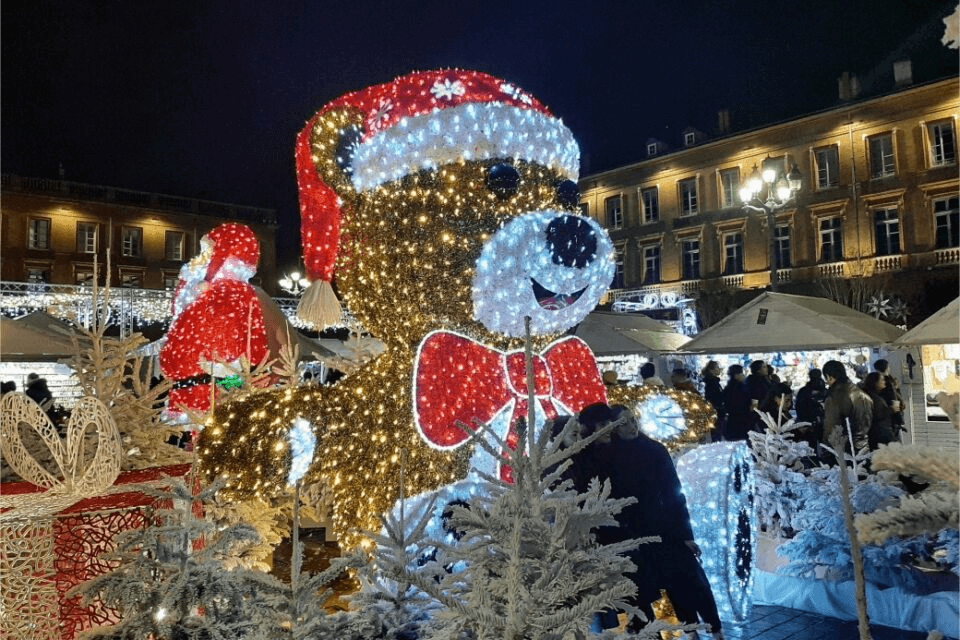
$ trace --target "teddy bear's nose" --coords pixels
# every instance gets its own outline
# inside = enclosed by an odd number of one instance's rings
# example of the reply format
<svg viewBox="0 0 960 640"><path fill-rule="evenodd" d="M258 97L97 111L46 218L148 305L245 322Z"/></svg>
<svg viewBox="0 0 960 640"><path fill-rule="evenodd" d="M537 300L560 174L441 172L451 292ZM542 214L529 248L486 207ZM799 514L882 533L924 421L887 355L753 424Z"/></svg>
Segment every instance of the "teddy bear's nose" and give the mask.
<svg viewBox="0 0 960 640"><path fill-rule="evenodd" d="M596 256L597 250L597 239L594 231L584 218L572 215L564 215L554 218L548 225L546 231L547 246L552 255L552 263L580 269L590 264Z"/></svg>

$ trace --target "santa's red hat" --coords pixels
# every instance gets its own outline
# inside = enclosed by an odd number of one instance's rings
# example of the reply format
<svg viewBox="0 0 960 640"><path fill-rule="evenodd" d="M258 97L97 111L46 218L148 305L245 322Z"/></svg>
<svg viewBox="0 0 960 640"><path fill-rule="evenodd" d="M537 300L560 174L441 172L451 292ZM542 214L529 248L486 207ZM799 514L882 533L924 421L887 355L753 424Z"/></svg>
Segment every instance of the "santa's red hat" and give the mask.
<svg viewBox="0 0 960 640"><path fill-rule="evenodd" d="M248 267L255 273L259 260L260 254L259 243L255 234L249 227L236 223L227 223L217 227L205 235L212 244L212 250L210 262L206 270L204 279L210 283L220 276L226 262L231 259Z"/></svg>
<svg viewBox="0 0 960 640"><path fill-rule="evenodd" d="M324 327L340 319L340 309L330 286L339 249L341 202L336 192L319 177L311 145L311 134L319 119L331 109L354 107L364 115L363 124L349 157L340 159L349 166L350 181L357 192L367 191L422 169L438 167L460 160L510 158L543 164L572 180L578 179L579 151L571 132L537 100L511 83L480 72L453 69L411 73L388 83L344 95L321 109L297 136L296 158L301 211L301 231L306 271L313 284L304 295L298 314L305 320Z"/></svg>

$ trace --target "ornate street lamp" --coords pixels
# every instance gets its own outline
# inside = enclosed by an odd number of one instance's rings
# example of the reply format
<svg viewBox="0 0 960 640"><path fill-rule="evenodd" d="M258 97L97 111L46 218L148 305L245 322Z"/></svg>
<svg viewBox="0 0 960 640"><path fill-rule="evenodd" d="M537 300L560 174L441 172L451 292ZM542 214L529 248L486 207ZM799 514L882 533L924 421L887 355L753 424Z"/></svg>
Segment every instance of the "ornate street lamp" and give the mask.
<svg viewBox="0 0 960 640"><path fill-rule="evenodd" d="M294 296L298 296L310 285L310 281L305 277L301 275L298 271L293 271L280 279L278 283L283 290Z"/></svg>
<svg viewBox="0 0 960 640"><path fill-rule="evenodd" d="M771 239L770 252L771 291L776 291L778 281L776 260L777 252L776 222L775 214L793 202L796 195L802 187L802 175L795 162L789 173L785 174L770 162L764 162L762 173L755 164L752 173L739 193L744 209L760 213L766 213L769 221Z"/></svg>

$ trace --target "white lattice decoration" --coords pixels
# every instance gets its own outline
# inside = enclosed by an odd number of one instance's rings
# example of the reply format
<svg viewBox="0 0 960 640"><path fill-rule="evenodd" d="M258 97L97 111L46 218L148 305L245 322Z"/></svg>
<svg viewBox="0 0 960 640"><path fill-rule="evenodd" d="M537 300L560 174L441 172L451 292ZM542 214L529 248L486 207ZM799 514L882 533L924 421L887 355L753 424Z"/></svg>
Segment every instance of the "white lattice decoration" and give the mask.
<svg viewBox="0 0 960 640"><path fill-rule="evenodd" d="M61 637L59 595L53 579L55 554L52 526L52 517L5 520L0 527L0 577L2 581L0 604L0 637L7 638L56 639Z"/></svg>
<svg viewBox="0 0 960 640"><path fill-rule="evenodd" d="M59 596L54 580L54 550L53 515L83 499L97 495L110 487L119 475L122 449L118 430L106 407L97 398L82 398L74 407L63 439L40 407L23 393L7 393L0 401L0 448L6 460L16 473L29 482L48 490L43 492L0 497L0 605L0 636L7 638L60 638ZM48 450L57 469L56 474L50 472L31 454L23 439L24 435L37 437Z"/></svg>
<svg viewBox="0 0 960 640"><path fill-rule="evenodd" d="M23 393L7 393L0 401L0 447L7 462L24 480L49 490L28 496L0 497L0 509L10 509L0 514L0 523L9 518L40 517L56 513L84 498L97 495L112 485L119 473L122 452L120 436L115 423L106 407L97 398L85 397L78 401L73 410L63 439L59 436L56 428L38 405ZM51 454L58 471L57 476L50 472L33 457L23 440L23 429L40 438ZM86 442L93 438L94 448L92 456L88 459Z"/></svg>

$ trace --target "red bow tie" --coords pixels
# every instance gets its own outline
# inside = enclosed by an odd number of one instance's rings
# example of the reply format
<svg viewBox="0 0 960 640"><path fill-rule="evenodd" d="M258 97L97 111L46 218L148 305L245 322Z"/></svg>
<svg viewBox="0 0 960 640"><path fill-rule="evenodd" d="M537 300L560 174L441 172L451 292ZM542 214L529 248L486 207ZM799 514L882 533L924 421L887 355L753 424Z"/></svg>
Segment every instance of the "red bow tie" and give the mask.
<svg viewBox="0 0 960 640"><path fill-rule="evenodd" d="M422 436L437 448L456 448L469 437L458 425L458 421L474 427L474 419L486 423L512 402L513 406L507 442L512 448L517 444L516 422L528 413L528 394L524 352L520 351L504 353L463 336L439 330L427 336L421 344L414 368L415 421ZM548 418L554 419L560 414L576 414L591 403L606 402L606 392L592 351L580 338L570 336L553 343L540 355L533 355L535 394ZM509 482L512 478L510 467L501 466L501 477Z"/></svg>

